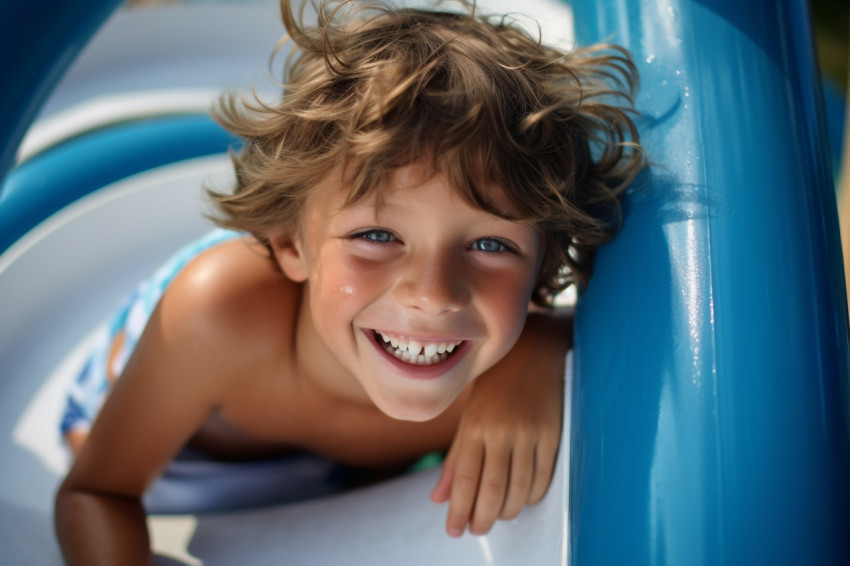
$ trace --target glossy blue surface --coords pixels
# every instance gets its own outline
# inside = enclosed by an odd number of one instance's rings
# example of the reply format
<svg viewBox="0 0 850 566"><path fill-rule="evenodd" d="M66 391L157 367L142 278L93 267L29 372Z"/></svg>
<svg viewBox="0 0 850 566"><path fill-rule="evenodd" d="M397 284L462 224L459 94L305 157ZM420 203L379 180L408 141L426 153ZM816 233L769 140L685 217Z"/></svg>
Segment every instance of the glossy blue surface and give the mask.
<svg viewBox="0 0 850 566"><path fill-rule="evenodd" d="M22 164L9 174L0 191L0 253L40 221L81 197L120 179L163 165L186 159L207 155L223 153L238 143L237 138L226 132L207 115L179 115L155 118L120 124L78 136Z"/></svg>
<svg viewBox="0 0 850 566"><path fill-rule="evenodd" d="M14 164L15 152L24 134L47 96L88 40L121 0L41 0L37 1L1 0L0 5L0 57L5 78L0 96L0 181Z"/></svg>
<svg viewBox="0 0 850 566"><path fill-rule="evenodd" d="M579 44L608 40L631 48L641 70L640 127L652 166L648 183L630 189L622 234L599 253L595 276L580 300L577 315L571 485L571 557L573 565L850 564L850 452L847 308L820 88L813 57L806 4L802 1L578 0L573 3Z"/></svg>

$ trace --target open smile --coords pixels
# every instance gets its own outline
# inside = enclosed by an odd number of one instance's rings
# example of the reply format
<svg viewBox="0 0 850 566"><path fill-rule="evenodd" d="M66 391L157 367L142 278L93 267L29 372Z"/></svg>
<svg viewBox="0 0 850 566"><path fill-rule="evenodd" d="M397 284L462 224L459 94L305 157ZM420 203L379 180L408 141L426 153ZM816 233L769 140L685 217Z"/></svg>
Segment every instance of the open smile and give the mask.
<svg viewBox="0 0 850 566"><path fill-rule="evenodd" d="M410 339L374 330L375 341L389 354L400 361L414 365L432 365L441 363L450 357L457 348L463 344L464 340L451 341L427 342Z"/></svg>
<svg viewBox="0 0 850 566"><path fill-rule="evenodd" d="M463 360L473 345L471 341L446 338L424 339L420 338L416 339L383 331L363 329L365 333L383 360L392 366L398 372L409 377L430 379L445 375Z"/></svg>

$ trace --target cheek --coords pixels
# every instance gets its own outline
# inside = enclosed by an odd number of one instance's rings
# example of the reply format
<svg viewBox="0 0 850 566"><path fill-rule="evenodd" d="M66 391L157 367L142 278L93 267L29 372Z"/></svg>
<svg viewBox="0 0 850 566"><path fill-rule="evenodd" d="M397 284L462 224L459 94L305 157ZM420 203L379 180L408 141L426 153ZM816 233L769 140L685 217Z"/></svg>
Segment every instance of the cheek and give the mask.
<svg viewBox="0 0 850 566"><path fill-rule="evenodd" d="M490 327L512 346L522 330L527 313L530 297L534 283L534 279L530 277L514 276L508 276L496 279L491 279L488 284L484 285L479 294L481 305L486 305L487 316L490 320Z"/></svg>
<svg viewBox="0 0 850 566"><path fill-rule="evenodd" d="M373 295L382 287L383 277L380 270L367 270L357 265L355 260L343 258L336 255L317 262L317 267L311 275L311 295L315 304L321 305L332 314L347 314L370 301Z"/></svg>

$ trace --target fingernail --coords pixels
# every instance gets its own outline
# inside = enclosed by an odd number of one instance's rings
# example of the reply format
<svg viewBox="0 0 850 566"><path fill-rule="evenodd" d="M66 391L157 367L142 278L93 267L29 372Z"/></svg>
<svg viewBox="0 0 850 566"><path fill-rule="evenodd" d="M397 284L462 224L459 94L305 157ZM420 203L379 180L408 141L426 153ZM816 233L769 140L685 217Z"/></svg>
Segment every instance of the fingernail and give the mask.
<svg viewBox="0 0 850 566"><path fill-rule="evenodd" d="M452 527L447 530L449 531L448 532L449 536L456 538L462 536L464 530L465 529L456 527Z"/></svg>

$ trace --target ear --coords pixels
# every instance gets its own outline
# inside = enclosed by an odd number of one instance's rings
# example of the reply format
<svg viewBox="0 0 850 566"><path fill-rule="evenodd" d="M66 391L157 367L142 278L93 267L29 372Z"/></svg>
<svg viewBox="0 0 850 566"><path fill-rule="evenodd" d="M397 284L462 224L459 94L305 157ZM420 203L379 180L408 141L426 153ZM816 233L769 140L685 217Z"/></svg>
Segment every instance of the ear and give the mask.
<svg viewBox="0 0 850 566"><path fill-rule="evenodd" d="M269 240L276 259L283 273L291 280L299 283L306 281L309 271L302 245L300 239L288 233L284 233L271 236Z"/></svg>

